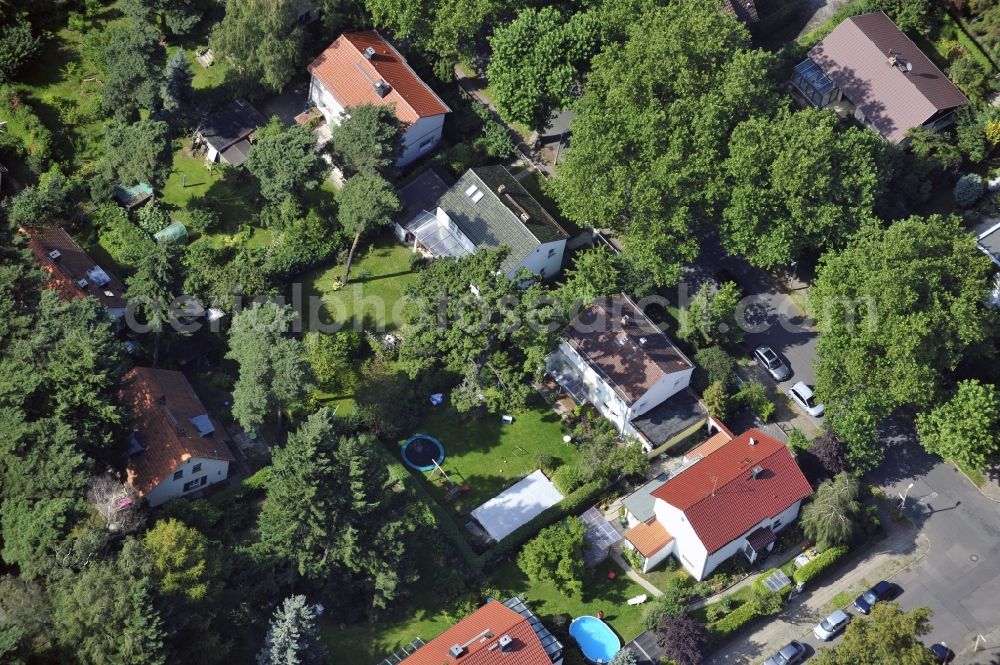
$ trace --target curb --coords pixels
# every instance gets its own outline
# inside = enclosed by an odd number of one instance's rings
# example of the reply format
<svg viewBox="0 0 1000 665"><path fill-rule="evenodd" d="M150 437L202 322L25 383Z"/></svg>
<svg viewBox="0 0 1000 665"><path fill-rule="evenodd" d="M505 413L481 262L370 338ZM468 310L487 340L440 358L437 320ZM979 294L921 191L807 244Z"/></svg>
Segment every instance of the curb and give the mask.
<svg viewBox="0 0 1000 665"><path fill-rule="evenodd" d="M1000 499L992 497L984 492L969 476L960 466L950 459L947 459L948 464L952 465L969 483L969 484L985 498L996 503L1000 503Z"/></svg>

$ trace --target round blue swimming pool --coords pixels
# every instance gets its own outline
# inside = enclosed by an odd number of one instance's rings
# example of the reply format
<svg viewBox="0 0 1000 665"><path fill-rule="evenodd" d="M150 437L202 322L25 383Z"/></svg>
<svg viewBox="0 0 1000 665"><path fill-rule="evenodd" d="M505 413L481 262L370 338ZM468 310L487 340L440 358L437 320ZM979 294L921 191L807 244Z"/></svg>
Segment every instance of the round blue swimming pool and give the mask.
<svg viewBox="0 0 1000 665"><path fill-rule="evenodd" d="M582 616L572 621L569 630L570 635L575 639L587 660L593 663L609 663L622 646L620 640L610 627L603 621L593 616Z"/></svg>
<svg viewBox="0 0 1000 665"><path fill-rule="evenodd" d="M445 455L444 447L435 437L424 434L416 434L405 441L402 447L401 454L403 461L412 468L421 471L432 471L435 467L435 461L438 466L444 461Z"/></svg>

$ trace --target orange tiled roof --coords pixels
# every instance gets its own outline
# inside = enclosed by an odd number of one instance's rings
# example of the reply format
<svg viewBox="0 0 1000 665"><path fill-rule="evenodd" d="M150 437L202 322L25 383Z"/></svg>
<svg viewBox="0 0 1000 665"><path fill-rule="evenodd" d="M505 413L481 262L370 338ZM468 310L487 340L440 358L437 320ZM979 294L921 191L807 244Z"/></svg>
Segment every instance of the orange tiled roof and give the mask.
<svg viewBox="0 0 1000 665"><path fill-rule="evenodd" d="M142 367L135 367L124 376L121 392L122 402L131 409L134 416L138 441L146 450L130 457L127 466L128 483L141 495L148 493L185 461L192 458L216 459L234 461L224 439L223 431L215 421L210 422L216 431L208 436L200 436L191 419L208 413L182 372Z"/></svg>
<svg viewBox="0 0 1000 665"><path fill-rule="evenodd" d="M674 540L673 536L667 532L665 528L654 518L646 522L642 522L627 530L624 534L624 538L630 542L643 556L650 557L661 550Z"/></svg>
<svg viewBox="0 0 1000 665"><path fill-rule="evenodd" d="M709 553L715 552L765 519L777 515L796 502L810 495L812 490L785 444L770 437L758 430L750 430L716 450L672 478L651 494L682 511ZM754 474L755 467L760 467L760 473Z"/></svg>
<svg viewBox="0 0 1000 665"><path fill-rule="evenodd" d="M98 267L94 260L82 249L64 229L56 227L47 227L23 228L18 229L29 237L29 247L34 257L45 271L51 276L47 286L61 293L64 300L81 299L91 294L109 309L125 310L126 305L123 283L114 275L102 269L100 274L109 279L107 283L99 286L88 272ZM82 287L77 284L80 279L87 279L87 285ZM50 253L54 251L59 251L59 258L53 259Z"/></svg>
<svg viewBox="0 0 1000 665"><path fill-rule="evenodd" d="M365 103L380 105L394 104L397 116L403 123L412 124L421 118L449 113L450 109L414 72L400 53L375 30L355 33L344 33L325 50L307 68L345 108ZM380 97L374 86L380 79L392 88L384 97ZM363 55L368 48L374 49L374 54L370 60Z"/></svg>
<svg viewBox="0 0 1000 665"><path fill-rule="evenodd" d="M551 661L528 620L498 601L491 600L403 660L401 665L551 665ZM463 645L471 640L463 655L456 659L451 656L449 650L454 644ZM513 639L505 652L499 648L498 639L504 635L508 635ZM490 637L481 636L488 630Z"/></svg>
<svg viewBox="0 0 1000 665"><path fill-rule="evenodd" d="M708 439L686 453L684 457L690 460L703 458L716 451L734 438L729 432L719 431Z"/></svg>

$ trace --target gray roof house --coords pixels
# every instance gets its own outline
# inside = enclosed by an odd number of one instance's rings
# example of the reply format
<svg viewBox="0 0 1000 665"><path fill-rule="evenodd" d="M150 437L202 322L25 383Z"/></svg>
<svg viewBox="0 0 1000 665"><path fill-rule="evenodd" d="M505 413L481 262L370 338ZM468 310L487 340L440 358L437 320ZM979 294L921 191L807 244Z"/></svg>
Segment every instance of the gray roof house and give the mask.
<svg viewBox="0 0 1000 665"><path fill-rule="evenodd" d="M267 123L265 119L247 100L235 100L206 118L195 132L194 145L205 150L206 160L212 162L218 161L236 166L242 165L246 160L251 146L254 140L253 132Z"/></svg>
<svg viewBox="0 0 1000 665"><path fill-rule="evenodd" d="M424 173L400 191L401 197L408 204L406 220L395 225L395 231L399 239L434 257L460 257L484 248L510 247L510 252L501 269L511 278L519 268L523 267L533 274L548 279L559 272L568 234L528 191L502 166L487 166L470 169L453 185L445 189L434 205L426 193L439 191L445 186L441 178L432 172Z"/></svg>
<svg viewBox="0 0 1000 665"><path fill-rule="evenodd" d="M856 119L892 143L903 143L910 128L923 127L936 131L954 121L955 111L969 103L967 98L895 24L883 11L846 18L827 37L808 52L808 57L793 69L792 84L809 103L820 108L832 108L843 114L852 113Z"/></svg>

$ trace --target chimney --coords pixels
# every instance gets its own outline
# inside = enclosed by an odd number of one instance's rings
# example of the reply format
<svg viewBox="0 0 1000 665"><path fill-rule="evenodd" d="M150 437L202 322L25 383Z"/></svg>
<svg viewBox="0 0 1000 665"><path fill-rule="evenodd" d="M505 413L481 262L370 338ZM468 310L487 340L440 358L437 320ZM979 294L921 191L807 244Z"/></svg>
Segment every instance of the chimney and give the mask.
<svg viewBox="0 0 1000 665"><path fill-rule="evenodd" d="M385 98L391 89L389 85L384 81L380 79L372 85L377 95L381 98Z"/></svg>
<svg viewBox="0 0 1000 665"><path fill-rule="evenodd" d="M501 195L506 191L506 187L505 184L500 184L497 188L497 193Z"/></svg>
<svg viewBox="0 0 1000 665"><path fill-rule="evenodd" d="M376 52L373 47L369 46L364 50L363 54L366 60L372 60Z"/></svg>
<svg viewBox="0 0 1000 665"><path fill-rule="evenodd" d="M521 221L525 223L529 222L531 219L530 215L526 212L521 212L520 217Z"/></svg>
<svg viewBox="0 0 1000 665"><path fill-rule="evenodd" d="M512 639L509 634L501 635L498 641L501 651L508 652L512 643Z"/></svg>
<svg viewBox="0 0 1000 665"><path fill-rule="evenodd" d="M55 262L59 261L61 257L61 253L58 249L54 249L48 253L50 259Z"/></svg>
<svg viewBox="0 0 1000 665"><path fill-rule="evenodd" d="M752 468L751 474L751 478L755 479L759 477L763 472L763 466L757 465Z"/></svg>
<svg viewBox="0 0 1000 665"><path fill-rule="evenodd" d="M754 446L757 445L757 441L755 438L751 437L749 439L749 444L750 446Z"/></svg>
<svg viewBox="0 0 1000 665"><path fill-rule="evenodd" d="M464 653L465 649L462 645L458 644L454 644L449 650L451 656L456 659L460 658Z"/></svg>

